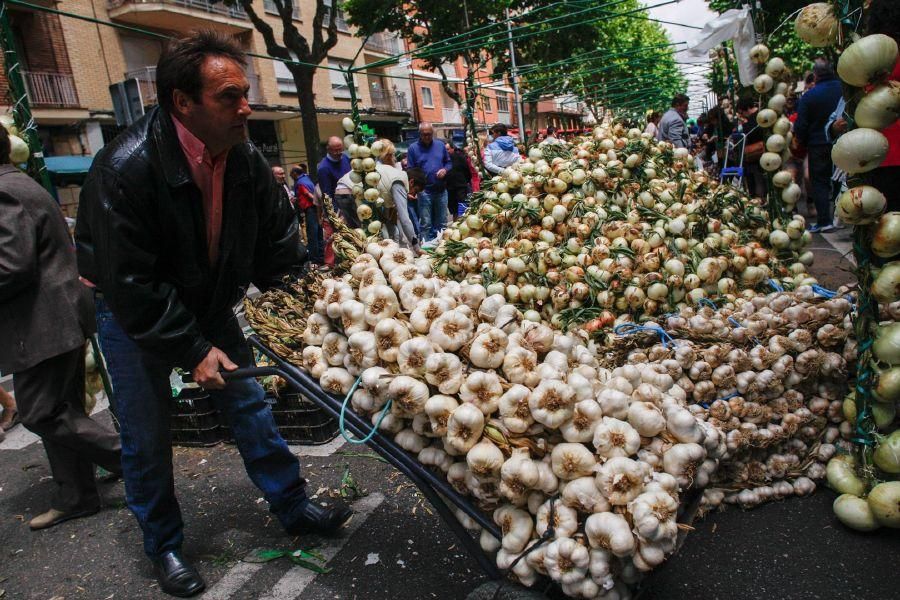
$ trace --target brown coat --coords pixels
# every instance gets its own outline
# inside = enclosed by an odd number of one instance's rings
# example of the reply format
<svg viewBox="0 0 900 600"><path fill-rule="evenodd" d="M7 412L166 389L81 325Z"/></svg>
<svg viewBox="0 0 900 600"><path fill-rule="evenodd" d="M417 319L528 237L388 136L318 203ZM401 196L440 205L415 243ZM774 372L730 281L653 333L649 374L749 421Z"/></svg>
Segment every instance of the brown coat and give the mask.
<svg viewBox="0 0 900 600"><path fill-rule="evenodd" d="M74 247L63 215L55 200L37 183L12 165L0 165L0 335L0 373L15 373L34 366L47 359L72 350L84 344L85 336L95 332L94 313L89 289L78 280Z"/></svg>

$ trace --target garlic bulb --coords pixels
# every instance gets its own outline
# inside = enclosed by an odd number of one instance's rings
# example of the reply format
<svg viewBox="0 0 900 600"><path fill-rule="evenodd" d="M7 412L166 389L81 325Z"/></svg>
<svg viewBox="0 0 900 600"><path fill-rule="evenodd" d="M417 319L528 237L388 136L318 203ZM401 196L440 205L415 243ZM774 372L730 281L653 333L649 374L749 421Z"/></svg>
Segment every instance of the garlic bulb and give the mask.
<svg viewBox="0 0 900 600"><path fill-rule="evenodd" d="M365 321L365 305L361 302L354 300L348 300L342 303L341 310L341 321L344 332L349 336L354 333L367 330L367 325Z"/></svg>
<svg viewBox="0 0 900 600"><path fill-rule="evenodd" d="M498 368L503 364L505 356L505 352L508 342L508 336L501 330L494 327L487 327L476 335L472 342L469 352L469 360L476 367L487 369L494 369Z"/></svg>
<svg viewBox="0 0 900 600"><path fill-rule="evenodd" d="M695 443L680 443L674 445L663 454L663 467L665 472L676 478L680 487L685 489L694 485L694 477L699 465L706 458L706 452L703 447Z"/></svg>
<svg viewBox="0 0 900 600"><path fill-rule="evenodd" d="M508 349L503 358L502 367L502 371L505 377L509 382L517 384L523 384L531 388L537 387L539 379L534 372L538 363L537 354L533 351L521 346L515 346Z"/></svg>
<svg viewBox="0 0 900 600"><path fill-rule="evenodd" d="M446 300L439 298L429 298L419 303L411 312L409 321L414 331L421 334L425 334L429 332L432 323L441 315L450 310L451 306Z"/></svg>
<svg viewBox="0 0 900 600"><path fill-rule="evenodd" d="M486 371L472 371L465 380L459 391L459 396L461 401L470 403L477 407L487 416L497 411L500 404L500 398L503 393L499 378L494 372Z"/></svg>
<svg viewBox="0 0 900 600"><path fill-rule="evenodd" d="M611 505L596 487L595 478L591 476L587 476L565 482L561 495L561 499L565 505L585 514L606 512L611 509Z"/></svg>
<svg viewBox="0 0 900 600"><path fill-rule="evenodd" d="M430 421L432 430L436 436L445 436L447 433L448 423L452 412L460 405L454 398L444 395L434 395L427 400L424 406L424 410Z"/></svg>
<svg viewBox="0 0 900 600"><path fill-rule="evenodd" d="M628 522L622 515L610 512L602 512L589 515L585 521L585 534L591 547L606 550L617 556L622 557L630 555L635 549L635 540Z"/></svg>
<svg viewBox="0 0 900 600"><path fill-rule="evenodd" d="M367 331L360 331L350 335L347 341L347 353L344 361L344 365L352 375L359 375L363 370L377 365L379 360L376 337L374 333Z"/></svg>
<svg viewBox="0 0 900 600"><path fill-rule="evenodd" d="M601 423L596 426L593 441L598 455L606 458L619 457L627 457L636 453L640 446L640 435L629 423L610 417L603 417Z"/></svg>
<svg viewBox="0 0 900 600"><path fill-rule="evenodd" d="M569 442L574 442L587 443L594 439L594 432L602 416L602 410L597 402L592 399L586 399L580 401L575 404L572 418L561 425L560 430L565 440ZM569 378L570 384L574 373Z"/></svg>
<svg viewBox="0 0 900 600"><path fill-rule="evenodd" d="M455 354L436 352L428 355L425 361L425 378L428 383L436 387L441 394L457 394L464 380L462 363Z"/></svg>
<svg viewBox="0 0 900 600"><path fill-rule="evenodd" d="M514 384L499 398L499 410L504 426L512 433L525 433L534 422L528 402L531 391L525 386L518 384Z"/></svg>
<svg viewBox="0 0 900 600"><path fill-rule="evenodd" d="M554 474L561 479L570 480L591 475L595 471L597 464L593 454L581 443L560 443L555 446L551 454L551 463Z"/></svg>
<svg viewBox="0 0 900 600"><path fill-rule="evenodd" d="M578 528L578 516L576 511L560 502L559 500L551 499L543 503L539 508L536 515L536 523L535 530L540 537L546 532L550 524L550 519L551 509L554 515L553 526L555 538L570 537L574 535Z"/></svg>
<svg viewBox="0 0 900 600"><path fill-rule="evenodd" d="M529 404L534 420L548 427L557 428L572 416L573 408L574 392L567 384L556 380L544 380L531 393L529 397Z"/></svg>
<svg viewBox="0 0 900 600"><path fill-rule="evenodd" d="M433 280L419 276L404 283L400 290L399 295L402 307L408 312L412 311L424 300L432 297L435 292Z"/></svg>
<svg viewBox="0 0 900 600"><path fill-rule="evenodd" d="M466 454L466 461L470 469L475 476L481 478L492 478L499 477L501 467L504 461L504 457L501 451L489 440L484 438L470 449Z"/></svg>
<svg viewBox="0 0 900 600"><path fill-rule="evenodd" d="M651 470L648 464L623 457L613 457L601 466L596 477L597 487L613 506L625 505L639 495L643 489L645 481L649 479Z"/></svg>
<svg viewBox="0 0 900 600"><path fill-rule="evenodd" d="M435 349L433 345L427 338L419 337L415 337L404 342L399 346L397 354L397 363L401 373L414 377L424 377L426 370L426 363L428 358L435 353Z"/></svg>
<svg viewBox="0 0 900 600"><path fill-rule="evenodd" d="M535 488L540 483L540 473L535 463L530 458L526 449L514 449L511 458L506 460L501 468L501 485L500 490L504 497L514 502L523 500L527 490Z"/></svg>
<svg viewBox="0 0 900 600"><path fill-rule="evenodd" d="M390 319L380 320L374 328L374 333L376 340L377 349L379 358L387 363L397 362L399 349L402 344L410 339L410 332L402 322L396 319Z"/></svg>
<svg viewBox="0 0 900 600"><path fill-rule="evenodd" d="M399 375L391 380L387 392L388 397L393 400L392 410L397 416L406 417L412 417L424 411L425 405L429 397L428 387L425 383L406 375Z"/></svg>
<svg viewBox="0 0 900 600"><path fill-rule="evenodd" d="M456 451L462 453L468 452L478 441L484 428L484 415L478 408L471 404L465 403L453 410L447 424L446 443Z"/></svg>
<svg viewBox="0 0 900 600"><path fill-rule="evenodd" d="M629 510L632 514L635 530L642 539L653 541L658 541L664 538L674 539L677 535L677 524L675 519L678 508L678 503L670 494L662 491L642 493L629 504Z"/></svg>
<svg viewBox="0 0 900 600"><path fill-rule="evenodd" d="M531 516L526 512L511 505L503 505L494 512L494 521L500 527L502 534L501 544L503 549L512 553L521 553L532 536L533 522Z"/></svg>
<svg viewBox="0 0 900 600"><path fill-rule="evenodd" d="M444 351L449 352L456 352L466 344L471 338L474 328L472 320L457 309L453 309L439 316L432 322L427 338Z"/></svg>
<svg viewBox="0 0 900 600"><path fill-rule="evenodd" d="M666 421L658 407L650 402L632 402L628 408L627 422L637 431L640 436L647 437L654 437L663 431L666 426Z"/></svg>
<svg viewBox="0 0 900 600"><path fill-rule="evenodd" d="M307 319L307 324L303 334L303 341L306 346L321 346L324 341L325 336L333 330L330 322L327 317L318 313L311 313Z"/></svg>
<svg viewBox="0 0 900 600"><path fill-rule="evenodd" d="M348 350L347 338L341 334L336 332L332 332L325 335L322 345L323 356L330 366L343 366L344 362L344 358Z"/></svg>
<svg viewBox="0 0 900 600"><path fill-rule="evenodd" d="M302 357L302 363L305 370L315 379L320 379L328 367L327 361L325 359L321 348L316 346L308 346L303 350Z"/></svg>
<svg viewBox="0 0 900 600"><path fill-rule="evenodd" d="M400 308L399 302L393 289L386 285L380 284L372 287L370 296L366 302L365 320L371 326L377 325L379 321L392 318L399 312Z"/></svg>
<svg viewBox="0 0 900 600"><path fill-rule="evenodd" d="M583 581L586 576L590 558L587 548L583 546L571 538L559 538L548 544L544 557L544 564L551 578L563 584L574 584Z"/></svg>
<svg viewBox="0 0 900 600"><path fill-rule="evenodd" d="M327 392L336 395L346 395L350 390L354 382L354 378L346 369L337 367L330 367L324 372L320 378L320 386Z"/></svg>

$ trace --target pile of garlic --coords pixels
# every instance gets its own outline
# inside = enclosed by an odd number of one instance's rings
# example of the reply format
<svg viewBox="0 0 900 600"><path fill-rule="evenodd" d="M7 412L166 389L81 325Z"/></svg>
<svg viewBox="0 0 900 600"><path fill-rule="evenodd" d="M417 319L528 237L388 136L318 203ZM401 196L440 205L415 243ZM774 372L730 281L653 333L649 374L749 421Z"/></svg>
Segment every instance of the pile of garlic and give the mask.
<svg viewBox="0 0 900 600"><path fill-rule="evenodd" d="M431 262L387 240L369 244L342 279L325 280L303 334L303 367L329 392L344 396L360 381L351 398L353 411L366 416L424 464L445 473L449 482L492 516L504 532L500 541L483 532L482 546L496 553L497 564L528 585L542 575L550 576L570 597L628 598L628 584L666 559L676 546L676 515L682 491L706 486L728 448L725 434L687 409L688 394L662 364L641 363L610 369L601 368L593 342L527 319L501 295L487 296L484 286L443 280L433 275ZM543 538L553 514L553 538Z"/></svg>
<svg viewBox="0 0 900 600"><path fill-rule="evenodd" d="M856 347L850 320L851 302L846 298L818 299L809 287L803 286L794 293L775 293L736 301L717 310L711 307L685 308L669 317L663 325L675 341L629 352L626 363L660 365L686 394L689 412L723 434L727 449L705 492L704 503L707 510L724 502L748 507L792 495L807 495L815 489L815 481L825 477L825 465L841 445L846 452L852 432L849 423L844 420L843 399L847 389L848 365L855 363Z"/></svg>

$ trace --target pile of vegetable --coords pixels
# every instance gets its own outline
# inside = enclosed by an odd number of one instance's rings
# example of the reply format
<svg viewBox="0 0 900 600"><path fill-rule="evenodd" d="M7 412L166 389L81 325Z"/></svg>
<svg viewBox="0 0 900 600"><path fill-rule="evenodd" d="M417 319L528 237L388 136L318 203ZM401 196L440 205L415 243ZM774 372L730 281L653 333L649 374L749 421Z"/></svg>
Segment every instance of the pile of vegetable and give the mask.
<svg viewBox="0 0 900 600"><path fill-rule="evenodd" d="M763 200L749 198L741 191L713 180L704 172L695 171L689 152L620 126L598 127L593 135L572 146L555 145L531 148L527 160L482 184L482 190L470 196L468 212L446 230L433 255L438 274L483 285L490 294L500 294L535 320L546 320L561 329L583 323L589 331L657 316L709 298L731 301L743 293L748 298L777 281L789 288L816 282L806 271L814 256L804 250L811 240L801 216L770 215ZM786 170L773 175L789 207L801 193Z"/></svg>

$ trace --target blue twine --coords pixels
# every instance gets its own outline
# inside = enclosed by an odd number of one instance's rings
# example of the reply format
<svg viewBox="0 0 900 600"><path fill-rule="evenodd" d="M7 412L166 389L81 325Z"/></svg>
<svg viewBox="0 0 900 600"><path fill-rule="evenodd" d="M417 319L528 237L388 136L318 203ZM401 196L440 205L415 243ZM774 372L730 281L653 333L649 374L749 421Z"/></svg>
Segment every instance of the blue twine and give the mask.
<svg viewBox="0 0 900 600"><path fill-rule="evenodd" d="M719 310L719 307L712 301L706 298L700 298L697 302L697 304L710 307L714 310Z"/></svg>
<svg viewBox="0 0 900 600"><path fill-rule="evenodd" d="M342 437L348 442L352 444L364 444L371 440L375 435L392 404L392 399L388 400L370 432L362 439L351 438L348 434L345 427L345 413L352 396L358 387L361 381L361 376L359 376L354 383L343 402L339 418L339 427Z"/></svg>
<svg viewBox="0 0 900 600"><path fill-rule="evenodd" d="M768 279L768 283L775 291L780 292L784 292L784 288L780 285L773 279Z"/></svg>
<svg viewBox="0 0 900 600"><path fill-rule="evenodd" d="M699 403L699 405L705 409L709 408L711 404L719 400L726 401L736 397L740 396L740 392L733 392L733 393L706 403Z"/></svg>
<svg viewBox="0 0 900 600"><path fill-rule="evenodd" d="M652 323L648 325L639 325L631 323L625 323L619 325L614 328L614 334L622 336L627 336L634 335L640 332L650 332L658 334L664 348L668 350L668 344L672 343L672 346L677 346L677 342L664 330L658 324Z"/></svg>
<svg viewBox="0 0 900 600"><path fill-rule="evenodd" d="M828 289L823 287L816 284L813 284L811 287L813 292L818 295L825 297L829 299L833 298L837 296L837 292Z"/></svg>
<svg viewBox="0 0 900 600"><path fill-rule="evenodd" d="M739 327L743 327L743 325L733 317L729 316L727 320L735 327L737 328Z"/></svg>

